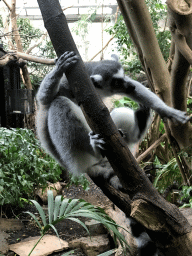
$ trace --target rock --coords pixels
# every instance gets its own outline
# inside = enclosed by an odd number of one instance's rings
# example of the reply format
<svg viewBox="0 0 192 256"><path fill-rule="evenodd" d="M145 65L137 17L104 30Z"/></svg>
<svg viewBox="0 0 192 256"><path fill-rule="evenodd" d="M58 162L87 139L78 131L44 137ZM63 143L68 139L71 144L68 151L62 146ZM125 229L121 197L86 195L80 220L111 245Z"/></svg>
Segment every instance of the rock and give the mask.
<svg viewBox="0 0 192 256"><path fill-rule="evenodd" d="M96 236L102 234L106 234L107 232L107 231L102 223L99 222L95 220L92 219L87 221L86 220L85 224L87 227L89 231L91 236Z"/></svg>
<svg viewBox="0 0 192 256"><path fill-rule="evenodd" d="M1 230L0 231L0 255L3 254L3 255L6 254L9 250L9 246L6 240L6 239L10 236Z"/></svg>
<svg viewBox="0 0 192 256"><path fill-rule="evenodd" d="M16 219L10 219L0 218L0 230L7 231L14 231L21 230L24 226L22 222L20 220Z"/></svg>
<svg viewBox="0 0 192 256"><path fill-rule="evenodd" d="M106 211L106 212L116 223L117 224L122 227L126 229L118 228L119 232L123 235L129 246L129 248L130 252L126 252L126 254L127 256L136 255L137 248L137 244L135 239L132 235L131 232L130 223L126 216L124 212L123 212L117 207L114 208L116 209L110 208L109 207ZM123 255L125 254L121 254L122 248L118 241L119 247L119 252L116 254L114 255Z"/></svg>
<svg viewBox="0 0 192 256"><path fill-rule="evenodd" d="M182 211L180 212L183 214L190 224L192 227L192 208L182 208L178 210Z"/></svg>
<svg viewBox="0 0 192 256"><path fill-rule="evenodd" d="M57 182L53 184L51 183L49 183L48 187L44 190L40 188L41 189L36 188L35 193L38 197L42 200L43 204L47 204L48 202L47 191L51 189L53 192L53 196L56 197L56 196L61 194L62 192L62 187L60 183L61 182Z"/></svg>
<svg viewBox="0 0 192 256"><path fill-rule="evenodd" d="M9 246L7 241L6 239L10 236L4 232L9 231L14 231L21 230L24 226L22 222L20 220L16 219L10 219L0 218L0 253L4 254L8 252L9 248Z"/></svg>
<svg viewBox="0 0 192 256"><path fill-rule="evenodd" d="M98 235L100 236L86 237L82 237L78 239L73 240L69 242L69 247L74 249L75 248L80 247L87 256L96 256L99 254L107 251L110 250L110 243L108 237L108 235Z"/></svg>
<svg viewBox="0 0 192 256"><path fill-rule="evenodd" d="M34 256L44 256L52 254L53 252L57 252L62 251L65 249L68 249L69 247L67 242L55 236L49 235L45 235L36 247L31 255ZM10 245L10 250L21 256L27 256L40 237L30 237L16 244L14 244Z"/></svg>

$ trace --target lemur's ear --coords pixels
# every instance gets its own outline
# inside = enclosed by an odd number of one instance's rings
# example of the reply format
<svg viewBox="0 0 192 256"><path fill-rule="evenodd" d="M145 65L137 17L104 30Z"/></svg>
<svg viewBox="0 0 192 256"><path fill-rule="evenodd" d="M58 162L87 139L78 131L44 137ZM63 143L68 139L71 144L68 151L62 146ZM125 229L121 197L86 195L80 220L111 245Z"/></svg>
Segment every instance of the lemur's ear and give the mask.
<svg viewBox="0 0 192 256"><path fill-rule="evenodd" d="M119 57L115 54L111 54L111 60L118 62L119 61Z"/></svg>
<svg viewBox="0 0 192 256"><path fill-rule="evenodd" d="M90 76L90 77L93 83L96 88L102 88L103 78L101 75L97 74L93 75Z"/></svg>

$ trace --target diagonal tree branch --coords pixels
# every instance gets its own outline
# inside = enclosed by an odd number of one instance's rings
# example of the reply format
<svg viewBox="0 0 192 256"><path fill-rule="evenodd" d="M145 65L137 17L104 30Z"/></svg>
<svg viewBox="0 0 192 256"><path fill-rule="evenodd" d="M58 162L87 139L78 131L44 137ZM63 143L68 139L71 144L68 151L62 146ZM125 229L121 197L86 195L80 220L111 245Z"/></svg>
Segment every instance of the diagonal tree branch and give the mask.
<svg viewBox="0 0 192 256"><path fill-rule="evenodd" d="M6 0L2 0L5 4L9 10L10 12L12 9L12 8L8 3Z"/></svg>

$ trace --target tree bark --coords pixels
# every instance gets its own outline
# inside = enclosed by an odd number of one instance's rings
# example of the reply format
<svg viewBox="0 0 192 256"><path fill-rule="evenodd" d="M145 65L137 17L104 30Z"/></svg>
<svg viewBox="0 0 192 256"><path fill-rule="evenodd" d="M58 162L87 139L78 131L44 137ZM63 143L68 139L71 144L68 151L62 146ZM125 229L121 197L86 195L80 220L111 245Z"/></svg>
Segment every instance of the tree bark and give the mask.
<svg viewBox="0 0 192 256"><path fill-rule="evenodd" d="M139 57L147 75L151 88L154 91L160 96L167 105L172 106L180 110L186 111L186 95L184 98L186 77L189 67L189 63L187 64L181 61L182 69L184 68L182 75L178 72L179 60L176 53L178 47L175 48L174 67L169 66L169 70L162 56L154 31L150 16L144 0L117 0L118 3L131 37L135 45L139 55ZM167 1L169 7L173 9L179 6L182 10L182 14L179 9L173 11L174 13L174 23L178 20L177 24L181 29L179 30L180 34L176 32L173 38L177 38L180 49L190 63L192 59L191 50L191 42L192 42L190 30L191 26L191 5L188 6L183 0L176 1ZM191 127L190 123L181 126L168 122L172 133L181 148L188 146L191 142ZM171 74L173 74L171 79L169 71L173 67L174 69ZM188 15L184 19L184 14ZM177 19L179 15L181 19ZM169 5L169 2L173 3ZM176 30L173 25L174 29L175 32ZM181 79L183 80L181 85Z"/></svg>
<svg viewBox="0 0 192 256"><path fill-rule="evenodd" d="M172 99L173 107L180 110L187 111L187 90L186 85L187 79L192 61L192 37L191 33L192 19L192 8L184 1L177 1L177 2L169 0L167 2L168 7L169 23L170 29L175 46L175 51L173 60L172 64L171 77L171 85ZM191 131L192 133L190 122L184 125L176 126L172 122L170 126L173 135L181 147L185 147L189 146L192 142Z"/></svg>
<svg viewBox="0 0 192 256"><path fill-rule="evenodd" d="M170 81L170 76L165 62L162 56L154 31L150 15L144 0L134 0L136 1L128 0L117 0L119 6L125 20L129 19L132 27L127 26L128 30L133 32L130 33L137 35L133 37L131 36L137 49L139 53L139 57L144 68L151 85L152 83L152 90L156 92L156 94L160 96L170 107L171 105L171 96L169 87ZM121 6L125 8L123 10ZM158 71L161 70L161 72Z"/></svg>
<svg viewBox="0 0 192 256"><path fill-rule="evenodd" d="M80 59L78 63L71 70L66 73L67 78L78 103L86 114L87 121L91 128L96 132L102 135L106 142L106 155L109 161L119 178L121 183L126 190L132 202L133 207L137 201L143 200L151 209L155 216L157 225L152 225L150 217L146 216L143 216L143 225L147 228L153 230L155 226L155 232L152 231L152 239L158 243L160 249L164 252L171 246L173 242L177 242L183 236L191 232L191 227L188 222L176 207L165 201L154 188L131 154L125 143L112 121L109 112L102 102L100 98L96 93L95 89L87 73L86 74L82 60ZM57 54L59 56L66 51L74 51L79 54L69 30L66 19L62 11L58 1L46 0L38 0L38 3L41 10L45 25ZM141 219L134 207L131 215L140 221ZM124 207L124 211L129 211L130 207L130 201L128 200L124 202L128 207ZM185 255L185 251L192 253L192 248L182 248ZM173 255L170 248L170 253L166 255ZM158 216L162 217L160 220ZM180 254L175 254L176 256Z"/></svg>
<svg viewBox="0 0 192 256"><path fill-rule="evenodd" d="M12 31L14 38L14 39L16 43L17 49L19 52L23 52L23 46L22 48L21 38L18 31L17 22L17 18L15 9L16 7L16 0L12 0L11 2L10 11L10 15L12 27ZM26 88L31 90L33 89L32 86L28 71L27 67L25 64L22 68L21 66L22 73L21 75L23 79L24 83L26 87Z"/></svg>

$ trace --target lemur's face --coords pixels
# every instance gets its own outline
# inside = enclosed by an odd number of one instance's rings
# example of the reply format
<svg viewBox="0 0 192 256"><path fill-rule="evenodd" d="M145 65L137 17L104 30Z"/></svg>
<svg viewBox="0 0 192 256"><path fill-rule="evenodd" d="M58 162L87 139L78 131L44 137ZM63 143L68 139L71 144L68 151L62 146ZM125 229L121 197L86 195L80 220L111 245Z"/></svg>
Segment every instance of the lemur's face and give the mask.
<svg viewBox="0 0 192 256"><path fill-rule="evenodd" d="M100 89L112 92L125 92L124 87L124 71L120 63L113 61L103 61L102 64L95 69L94 72L90 77L95 87Z"/></svg>

